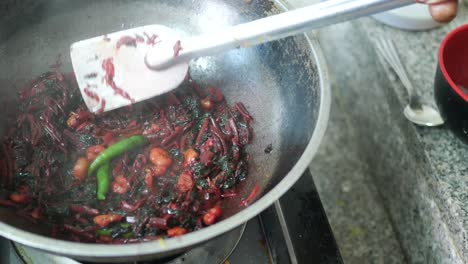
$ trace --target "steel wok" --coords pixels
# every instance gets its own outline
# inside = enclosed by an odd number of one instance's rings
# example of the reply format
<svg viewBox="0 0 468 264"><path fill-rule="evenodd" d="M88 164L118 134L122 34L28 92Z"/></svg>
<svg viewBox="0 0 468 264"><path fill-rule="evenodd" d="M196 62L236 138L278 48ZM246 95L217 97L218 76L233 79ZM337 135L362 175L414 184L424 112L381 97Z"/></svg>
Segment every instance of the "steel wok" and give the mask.
<svg viewBox="0 0 468 264"><path fill-rule="evenodd" d="M292 186L308 166L318 147L326 128L330 104L330 94L326 68L317 41L312 37L302 35L254 47L236 50L214 57L197 59L191 63L190 74L198 83L215 85L221 88L230 102L243 101L254 118L254 139L249 151L251 155L250 174L240 196L245 198L257 183L262 189L256 202L243 209L238 200L232 198L224 203L226 218L217 224L181 237L160 241L123 245L108 245L77 243L54 239L42 234L40 228L22 219L6 209L0 207L0 235L25 245L52 253L71 257L80 260L113 262L163 258L182 252L203 242L216 237L242 224L255 216L274 202ZM4 125L5 120L15 109L15 94L23 83L47 70L60 53L64 71L71 71L69 48L71 43L108 32L149 24L163 24L181 30L183 35L199 34L285 11L287 7L284 2L267 0L254 0L250 3L242 0L206 0L136 1L124 0L80 1L46 0L24 1L4 0L0 5L0 82L3 111L0 120ZM271 143L274 150L267 155L264 150ZM2 126L1 134L6 127Z"/></svg>

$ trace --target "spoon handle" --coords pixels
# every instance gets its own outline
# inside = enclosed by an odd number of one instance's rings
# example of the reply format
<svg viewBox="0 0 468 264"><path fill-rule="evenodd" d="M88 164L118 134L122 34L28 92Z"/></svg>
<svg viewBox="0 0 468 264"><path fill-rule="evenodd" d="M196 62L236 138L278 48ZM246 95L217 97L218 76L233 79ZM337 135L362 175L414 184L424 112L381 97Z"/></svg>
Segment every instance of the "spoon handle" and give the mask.
<svg viewBox="0 0 468 264"><path fill-rule="evenodd" d="M401 61L397 51L393 42L389 39L378 37L375 43L375 46L378 52L383 58L391 67L395 72L400 80L407 91L409 99L409 104L412 109L421 109L422 107L420 97L411 82L408 76L405 68Z"/></svg>
<svg viewBox="0 0 468 264"><path fill-rule="evenodd" d="M176 57L173 52L152 52L158 48L156 47L147 53L146 60L147 64L150 68L159 69L165 68L183 61L187 61L199 57L207 56L241 47L247 47L279 39L308 31L312 29L321 27L389 10L414 3L414 0L328 0L320 3L260 19L250 22L230 27L220 31L192 37L180 41L181 50Z"/></svg>

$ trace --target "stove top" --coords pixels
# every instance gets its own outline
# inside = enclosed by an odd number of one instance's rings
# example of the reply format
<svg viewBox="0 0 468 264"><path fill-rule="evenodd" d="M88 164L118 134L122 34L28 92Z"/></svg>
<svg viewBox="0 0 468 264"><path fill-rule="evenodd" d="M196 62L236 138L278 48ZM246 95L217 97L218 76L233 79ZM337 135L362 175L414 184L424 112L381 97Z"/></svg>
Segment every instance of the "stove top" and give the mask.
<svg viewBox="0 0 468 264"><path fill-rule="evenodd" d="M148 264L159 263L180 264L203 263L209 264L228 263L256 264L261 263L283 264L306 263L343 263L337 246L312 178L311 173L307 170L296 184L277 202L258 216L244 225L220 237L215 239L172 259L161 261L142 262ZM79 264L81 263L71 259L43 253L39 251L18 245L0 237L0 263L21 264L25 263L30 264L55 263L60 264Z"/></svg>

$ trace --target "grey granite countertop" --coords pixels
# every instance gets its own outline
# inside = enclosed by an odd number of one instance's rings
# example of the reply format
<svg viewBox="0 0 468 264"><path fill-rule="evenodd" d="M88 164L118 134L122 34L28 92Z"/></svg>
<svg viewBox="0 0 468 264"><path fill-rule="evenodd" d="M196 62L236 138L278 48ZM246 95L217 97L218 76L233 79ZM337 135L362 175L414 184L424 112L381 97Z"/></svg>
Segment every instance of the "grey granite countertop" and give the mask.
<svg viewBox="0 0 468 264"><path fill-rule="evenodd" d="M416 126L412 126L419 144L413 145L421 148L428 164L428 170L424 177L428 187L427 191L429 196L440 211L442 219L446 226L458 257L464 260L468 259L468 147L459 140L446 128L424 128ZM425 100L433 103L433 84L437 60L437 52L440 42L449 31L463 24L468 23L468 10L464 5L455 21L438 29L424 32L408 32L395 29L382 25L373 20L361 20L361 25L365 32L371 40L378 36L384 36L393 40L408 71L415 87ZM404 89L391 74L391 82L402 105L407 103L407 95Z"/></svg>
<svg viewBox="0 0 468 264"><path fill-rule="evenodd" d="M393 88L388 91L383 90L383 99L387 101L388 108L373 106L367 110L379 113L382 115L366 124L370 127L375 126L373 145L363 141L362 145L369 152L379 147L385 152L381 158L373 157L375 153L368 155L368 162L377 162L380 166L370 166L374 169L384 169L388 172L375 172L375 180L397 230L403 249L411 262L460 263L465 262L468 258L468 195L466 191L468 186L468 147L457 139L447 128L423 128L408 123L402 116L402 110L408 101L406 91L391 71L374 60L375 66L385 68L386 77L376 77L380 89ZM439 44L447 33L456 27L468 22L468 10L464 6L455 21L438 29L422 32L408 32L388 27L368 18L353 23L369 42L367 53L376 58L372 43L376 36L383 36L393 40L415 87L426 101L433 103L433 83L437 61L437 52ZM361 74L374 74L365 65ZM376 84L368 83L369 87L360 89L363 93ZM383 119L390 119L386 128ZM359 74L357 69L354 74Z"/></svg>
<svg viewBox="0 0 468 264"><path fill-rule="evenodd" d="M405 119L402 112L408 101L406 91L392 72L380 63L372 43L376 36L383 36L394 41L415 87L425 100L434 105L433 86L439 44L449 31L468 22L468 9L465 3L461 8L455 21L434 30L419 32L403 31L386 26L369 17L328 27L314 32L318 36L328 63L333 94L332 115L329 127L330 132L324 141L322 150L312 164L312 171L317 172L314 177L318 185L334 185L327 178L330 172L335 173L352 169L350 160L362 164L361 172L369 174L376 186L399 242L406 260L412 263L464 263L468 261L468 181L468 147L455 137L446 127L434 128L423 128L412 124ZM290 0L296 7L311 4L314 0ZM352 140L352 149L341 143ZM368 202L369 206L378 206L381 202ZM347 121L337 122L337 115ZM336 143L337 135L343 139ZM334 168L326 167L333 162ZM347 177L344 172L343 179Z"/></svg>

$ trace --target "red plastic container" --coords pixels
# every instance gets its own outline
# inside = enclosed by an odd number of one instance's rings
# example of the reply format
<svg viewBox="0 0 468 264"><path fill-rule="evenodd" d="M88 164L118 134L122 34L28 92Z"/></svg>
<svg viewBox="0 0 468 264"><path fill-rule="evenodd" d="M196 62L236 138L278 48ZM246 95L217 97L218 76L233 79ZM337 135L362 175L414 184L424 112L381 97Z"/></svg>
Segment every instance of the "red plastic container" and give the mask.
<svg viewBox="0 0 468 264"><path fill-rule="evenodd" d="M438 64L436 73L434 86L435 90L435 98L442 116L451 130L464 141L468 144L468 24L457 28L449 33L442 42L438 54Z"/></svg>

